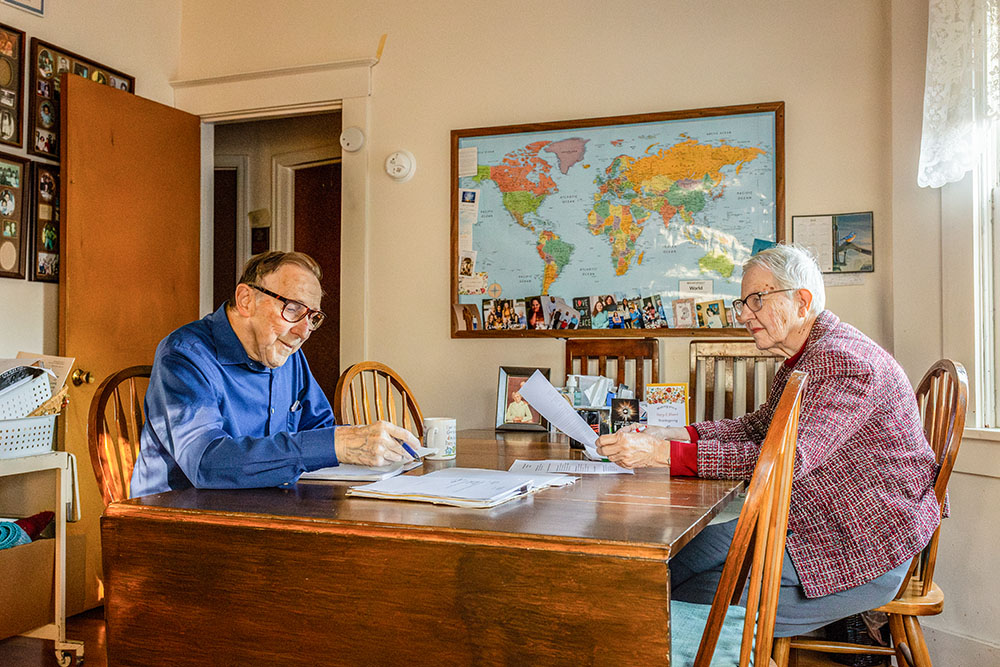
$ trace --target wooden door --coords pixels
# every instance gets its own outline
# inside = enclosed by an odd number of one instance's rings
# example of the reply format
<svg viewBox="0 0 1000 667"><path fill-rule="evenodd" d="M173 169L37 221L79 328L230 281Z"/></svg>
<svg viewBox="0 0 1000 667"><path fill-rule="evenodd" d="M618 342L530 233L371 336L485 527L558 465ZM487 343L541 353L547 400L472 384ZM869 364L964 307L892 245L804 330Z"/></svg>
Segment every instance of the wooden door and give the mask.
<svg viewBox="0 0 1000 667"><path fill-rule="evenodd" d="M200 120L195 116L79 77L64 75L62 82L62 152L63 216L59 302L59 354L76 357L76 368L93 374L94 383L72 387L65 421L65 448L77 457L83 520L70 526L67 549L67 610L70 614L98 605L102 596L99 518L104 508L92 469L86 437L86 420L94 390L102 379L126 366L152 363L156 345L170 331L199 317Z"/></svg>
<svg viewBox="0 0 1000 667"><path fill-rule="evenodd" d="M323 272L322 286L326 294L322 302L322 309L327 315L327 320L320 329L313 333L303 347L311 369L327 396L332 399L340 373L339 360L340 341L339 332L340 323L341 167L340 162L295 169L294 204L294 249L309 254L318 262Z"/></svg>

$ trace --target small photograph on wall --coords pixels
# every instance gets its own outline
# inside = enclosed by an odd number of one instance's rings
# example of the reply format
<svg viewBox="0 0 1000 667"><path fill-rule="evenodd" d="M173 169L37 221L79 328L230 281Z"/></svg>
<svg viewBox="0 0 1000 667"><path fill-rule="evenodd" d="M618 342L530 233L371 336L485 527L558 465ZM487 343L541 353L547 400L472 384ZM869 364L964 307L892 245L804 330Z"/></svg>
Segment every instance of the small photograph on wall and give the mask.
<svg viewBox="0 0 1000 667"><path fill-rule="evenodd" d="M58 282L59 274L60 244L59 167L39 162L31 162L31 191L33 196L30 217L32 231L31 269L30 279L34 281L47 282Z"/></svg>
<svg viewBox="0 0 1000 667"><path fill-rule="evenodd" d="M24 45L25 33L10 26L0 24L0 143L18 147L23 144L22 127L22 100L24 76Z"/></svg>
<svg viewBox="0 0 1000 667"><path fill-rule="evenodd" d="M24 279L26 275L25 262L28 240L28 235L25 223L25 201L28 190L26 184L27 160L17 156L0 153L0 277Z"/></svg>
<svg viewBox="0 0 1000 667"><path fill-rule="evenodd" d="M869 211L843 214L796 216L792 216L793 241L804 246L814 253L821 269L825 273L874 272L874 250L873 213Z"/></svg>

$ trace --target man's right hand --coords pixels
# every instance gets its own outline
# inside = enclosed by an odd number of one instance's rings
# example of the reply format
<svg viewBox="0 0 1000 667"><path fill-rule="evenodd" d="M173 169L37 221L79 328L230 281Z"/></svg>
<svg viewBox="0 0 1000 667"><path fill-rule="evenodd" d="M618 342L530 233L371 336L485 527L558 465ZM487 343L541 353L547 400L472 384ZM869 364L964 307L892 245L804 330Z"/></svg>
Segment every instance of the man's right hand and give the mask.
<svg viewBox="0 0 1000 667"><path fill-rule="evenodd" d="M404 442L415 449L421 446L419 440L406 429L385 421L379 421L370 425L338 427L335 432L335 451L339 462L367 466L381 466L411 458L400 443Z"/></svg>

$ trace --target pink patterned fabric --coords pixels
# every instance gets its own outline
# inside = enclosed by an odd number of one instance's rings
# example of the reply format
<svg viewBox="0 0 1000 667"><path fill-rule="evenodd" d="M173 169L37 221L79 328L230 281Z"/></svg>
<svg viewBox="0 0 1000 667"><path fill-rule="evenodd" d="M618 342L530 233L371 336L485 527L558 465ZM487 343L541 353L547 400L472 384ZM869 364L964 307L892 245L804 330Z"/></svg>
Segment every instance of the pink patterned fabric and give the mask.
<svg viewBox="0 0 1000 667"><path fill-rule="evenodd" d="M933 491L938 465L923 433L913 390L901 368L884 349L830 312L823 311L814 324L801 357L791 366L781 365L766 403L753 413L734 419L694 424L698 434L698 475L713 478L750 478L776 405L792 370L808 371L808 383L801 408L786 546L808 597L818 597L864 584L915 556L927 543L940 520L940 509Z"/></svg>

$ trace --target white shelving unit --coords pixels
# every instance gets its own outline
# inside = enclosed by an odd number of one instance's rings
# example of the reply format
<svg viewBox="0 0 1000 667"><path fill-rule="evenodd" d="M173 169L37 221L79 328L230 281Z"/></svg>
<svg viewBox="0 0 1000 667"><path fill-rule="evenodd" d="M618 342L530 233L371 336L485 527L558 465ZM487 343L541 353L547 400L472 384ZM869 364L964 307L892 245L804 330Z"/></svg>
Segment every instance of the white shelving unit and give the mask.
<svg viewBox="0 0 1000 667"><path fill-rule="evenodd" d="M84 657L84 642L67 640L65 635L66 623L66 606L65 602L66 586L66 520L79 520L79 504L77 494L76 458L68 452L50 452L48 453L0 460L0 477L52 470L56 471L55 506L55 534L54 607L53 622L24 633L23 636L52 640L55 644L56 659L61 666L66 667L72 662L71 653L76 655L78 664Z"/></svg>

